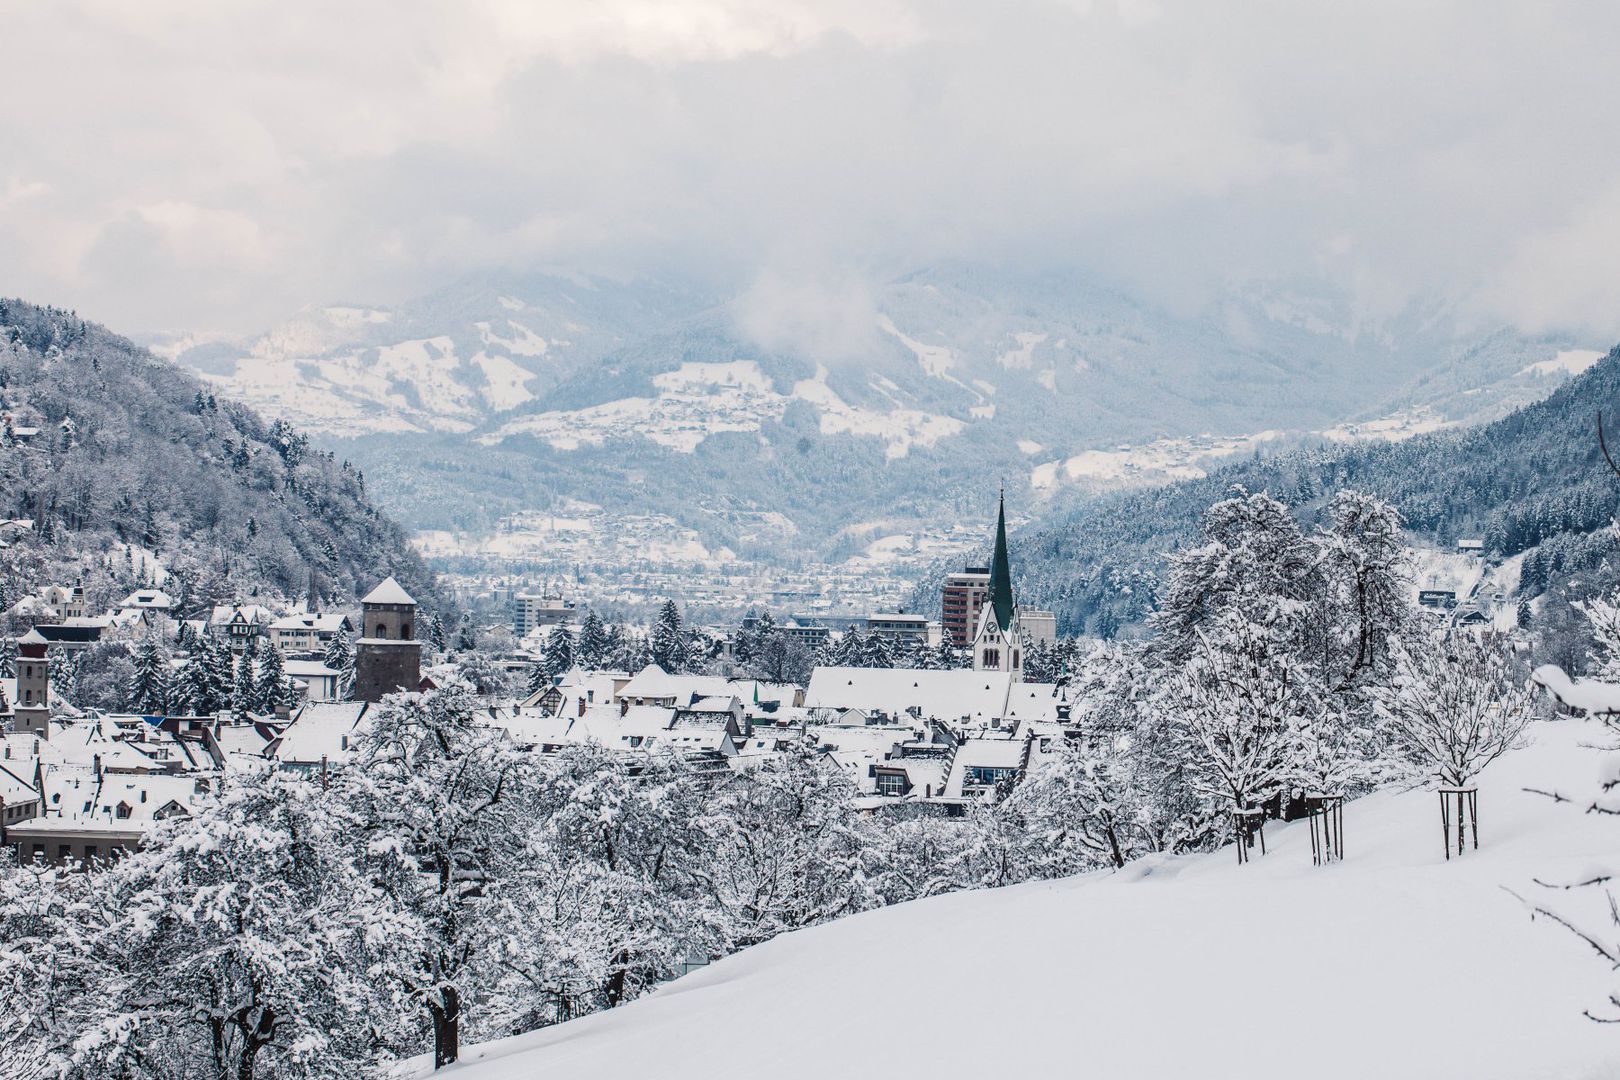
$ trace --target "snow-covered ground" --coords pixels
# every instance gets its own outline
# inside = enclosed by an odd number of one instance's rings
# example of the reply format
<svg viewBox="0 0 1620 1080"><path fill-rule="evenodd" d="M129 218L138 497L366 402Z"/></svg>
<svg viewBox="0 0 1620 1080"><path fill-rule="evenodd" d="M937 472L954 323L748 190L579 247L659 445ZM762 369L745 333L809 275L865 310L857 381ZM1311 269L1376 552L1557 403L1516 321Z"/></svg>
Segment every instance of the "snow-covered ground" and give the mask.
<svg viewBox="0 0 1620 1080"><path fill-rule="evenodd" d="M1529 911L1510 891L1535 892L1531 879L1571 880L1620 845L1616 825L1522 790L1528 786L1589 787L1597 768L1595 725L1570 721L1532 727L1531 744L1488 769L1480 782L1481 849L1453 862L1443 860L1437 799L1431 791L1381 792L1351 804L1345 812L1347 863L1313 868L1304 824L1268 826L1269 854L1239 868L1230 848L1211 855L1148 858L1124 870L899 905L782 937L688 976L625 1008L471 1049L447 1075L473 1080L567 1077L571 1080L711 1080L737 1077L812 1080L862 1075L927 1078L985 1072L1004 1078L1402 1078L1487 1080L1620 1077L1620 1029L1585 1020L1581 1010L1603 1006L1610 974L1583 943Z"/></svg>

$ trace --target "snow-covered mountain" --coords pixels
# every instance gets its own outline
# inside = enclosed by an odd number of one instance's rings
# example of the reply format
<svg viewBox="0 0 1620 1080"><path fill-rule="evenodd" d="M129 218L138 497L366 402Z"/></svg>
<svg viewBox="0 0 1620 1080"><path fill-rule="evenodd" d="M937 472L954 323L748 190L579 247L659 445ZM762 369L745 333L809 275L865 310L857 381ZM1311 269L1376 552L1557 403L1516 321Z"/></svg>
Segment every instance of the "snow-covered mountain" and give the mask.
<svg viewBox="0 0 1620 1080"><path fill-rule="evenodd" d="M828 353L747 307L667 284L569 275L489 276L473 279L388 310L353 305L310 309L251 342L176 340L156 343L230 392L325 437L362 439L344 451L362 465L389 507L417 526L450 529L487 525L491 513L544 509L560 497L667 512L699 531L721 527L692 518L690 491L719 492L742 510L786 512L812 548L871 515L871 507L934 524L998 484L1043 497L1068 486L1101 487L1157 482L1200 473L1219 459L1308 438L1391 438L1501 411L1550 391L1579 358L1569 340L1461 334L1443 309L1422 308L1374 322L1328 292L1249 289L1193 316L1170 313L1083 279L951 266L908 275L883 285L857 314L839 312L841 349ZM480 493L475 521L465 495Z"/></svg>
<svg viewBox="0 0 1620 1080"><path fill-rule="evenodd" d="M1313 867L1307 822L1266 825L1267 854L1239 867L1230 848L1202 855L1149 856L1122 870L909 902L786 934L687 976L628 1006L464 1051L456 1072L467 1080L565 1076L575 1080L694 1080L761 1075L787 1080L869 1075L921 1080L992 1066L1006 1077L1099 1076L1112 1080L1310 1076L1319 1080L1594 1078L1615 1076L1615 1032L1582 1014L1606 1007L1609 971L1585 943L1547 919L1533 921L1523 896L1548 902L1535 881L1577 881L1614 848L1613 822L1530 791L1586 785L1597 768L1598 725L1566 720L1532 726L1532 744L1486 768L1479 781L1480 848L1446 862L1434 792L1385 790L1349 804L1344 816L1346 862ZM1607 918L1600 892L1558 893L1558 902L1589 904L1595 926Z"/></svg>
<svg viewBox="0 0 1620 1080"><path fill-rule="evenodd" d="M246 341L181 335L150 340L151 348L203 373L227 392L323 435L348 436L380 432L470 432L501 414L537 400L585 364L707 305L710 301L650 282L627 283L583 276L534 275L471 279L392 309L345 305L307 308L261 336Z"/></svg>

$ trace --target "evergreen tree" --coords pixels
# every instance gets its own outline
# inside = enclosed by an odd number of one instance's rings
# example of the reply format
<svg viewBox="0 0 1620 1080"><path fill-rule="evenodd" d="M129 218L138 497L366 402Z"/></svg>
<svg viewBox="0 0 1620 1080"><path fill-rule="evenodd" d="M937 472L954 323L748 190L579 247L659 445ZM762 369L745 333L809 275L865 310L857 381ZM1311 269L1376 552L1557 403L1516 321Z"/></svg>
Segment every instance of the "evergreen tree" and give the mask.
<svg viewBox="0 0 1620 1080"><path fill-rule="evenodd" d="M8 635L0 635L0 678L14 678L16 674L16 660L18 653L15 639Z"/></svg>
<svg viewBox="0 0 1620 1080"><path fill-rule="evenodd" d="M582 623L575 651L578 665L588 670L599 670L607 663L612 649L607 630L599 616L592 610L588 610Z"/></svg>
<svg viewBox="0 0 1620 1080"><path fill-rule="evenodd" d="M545 651L544 667L548 675L555 679L570 671L575 663L575 651L574 636L567 626L559 624L553 627L548 636Z"/></svg>
<svg viewBox="0 0 1620 1080"><path fill-rule="evenodd" d="M262 711L255 675L255 660L253 652L250 648L244 652L237 662L235 670L235 677L231 695L231 710L238 720L246 720L250 713Z"/></svg>
<svg viewBox="0 0 1620 1080"><path fill-rule="evenodd" d="M259 666L255 681L254 696L258 710L266 712L275 710L278 706L292 704L292 692L285 675L283 658L280 649L271 642L260 651Z"/></svg>
<svg viewBox="0 0 1620 1080"><path fill-rule="evenodd" d="M168 658L155 636L148 636L136 649L133 677L126 693L127 708L143 715L166 715L170 705L170 667Z"/></svg>
<svg viewBox="0 0 1620 1080"><path fill-rule="evenodd" d="M667 672L674 674L684 673L687 666L687 644L680 611L673 599L666 599L660 609L649 645L653 662Z"/></svg>
<svg viewBox="0 0 1620 1080"><path fill-rule="evenodd" d="M205 652L204 668L211 682L211 701L215 703L209 712L225 710L231 705L235 683L235 663L233 654L228 644L221 635L207 633L200 639Z"/></svg>
<svg viewBox="0 0 1620 1080"><path fill-rule="evenodd" d="M323 655L323 665L339 673L336 697L340 700L347 700L352 685L355 660L354 648L347 634L340 630L334 634Z"/></svg>

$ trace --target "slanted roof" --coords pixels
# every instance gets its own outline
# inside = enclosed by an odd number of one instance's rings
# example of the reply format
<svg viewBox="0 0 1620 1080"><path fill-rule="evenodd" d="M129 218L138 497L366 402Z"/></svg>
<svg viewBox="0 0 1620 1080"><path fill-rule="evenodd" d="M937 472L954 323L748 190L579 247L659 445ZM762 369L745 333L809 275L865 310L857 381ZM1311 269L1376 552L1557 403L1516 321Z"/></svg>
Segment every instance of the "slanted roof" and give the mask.
<svg viewBox="0 0 1620 1080"><path fill-rule="evenodd" d="M389 576L362 599L362 604L401 605L415 605L415 601L393 576Z"/></svg>
<svg viewBox="0 0 1620 1080"><path fill-rule="evenodd" d="M938 670L836 667L818 667L813 670L804 701L805 708L854 709L885 712L903 723L914 708L916 718L955 721L986 721L1006 715L1010 688L1014 685L1010 673L961 669Z"/></svg>

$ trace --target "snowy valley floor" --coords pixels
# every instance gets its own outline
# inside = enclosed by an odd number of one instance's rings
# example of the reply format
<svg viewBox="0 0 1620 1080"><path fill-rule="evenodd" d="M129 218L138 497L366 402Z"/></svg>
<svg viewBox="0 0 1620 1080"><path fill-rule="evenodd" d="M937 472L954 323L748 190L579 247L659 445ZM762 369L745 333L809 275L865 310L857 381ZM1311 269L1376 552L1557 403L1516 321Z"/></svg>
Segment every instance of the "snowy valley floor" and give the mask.
<svg viewBox="0 0 1620 1080"><path fill-rule="evenodd" d="M1531 878L1574 880L1598 856L1620 849L1620 826L1521 790L1527 786L1590 792L1600 756L1582 745L1604 740L1596 724L1569 721L1533 726L1530 745L1495 764L1480 781L1481 849L1445 863L1436 794L1383 791L1346 807L1347 863L1313 868L1305 823L1267 826L1268 855L1240 868L1230 847L1210 855L1148 858L1120 872L955 895L888 908L785 936L710 966L622 1009L470 1049L446 1075L461 1080L714 1080L718 1079L823 1080L861 1075L888 1077L1308 1078L1312 1080L1422 1077L1431 1080L1620 1077L1620 1026L1593 1023L1581 1011L1604 1005L1610 973L1584 943L1529 910L1503 887L1537 895Z"/></svg>

